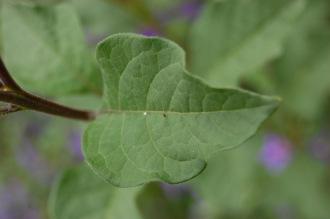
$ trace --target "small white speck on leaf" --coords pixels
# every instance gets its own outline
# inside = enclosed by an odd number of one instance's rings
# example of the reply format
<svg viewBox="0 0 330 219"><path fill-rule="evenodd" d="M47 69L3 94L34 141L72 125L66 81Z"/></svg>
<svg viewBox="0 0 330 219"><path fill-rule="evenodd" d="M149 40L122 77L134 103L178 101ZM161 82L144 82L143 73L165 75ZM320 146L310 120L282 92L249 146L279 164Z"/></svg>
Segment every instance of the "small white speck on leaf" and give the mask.
<svg viewBox="0 0 330 219"><path fill-rule="evenodd" d="M147 112L144 112L143 115L146 116L147 114Z"/></svg>

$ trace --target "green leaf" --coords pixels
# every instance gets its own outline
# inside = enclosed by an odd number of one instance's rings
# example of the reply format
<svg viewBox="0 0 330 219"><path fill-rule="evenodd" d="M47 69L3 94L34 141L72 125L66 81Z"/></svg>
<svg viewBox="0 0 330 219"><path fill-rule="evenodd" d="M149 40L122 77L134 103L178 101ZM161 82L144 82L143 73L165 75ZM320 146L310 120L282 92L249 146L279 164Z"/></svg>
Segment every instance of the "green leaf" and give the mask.
<svg viewBox="0 0 330 219"><path fill-rule="evenodd" d="M263 191L264 196L263 197L264 203L273 207L279 206L285 203L290 209L290 207L302 216L297 218L306 218L321 219L326 218L330 215L330 211L329 207L330 203L330 194L328 189L329 187L327 183L328 170L325 165L323 165L317 161L310 158L308 154L299 153L295 155L295 159L289 167L282 175L270 177L265 183L266 188Z"/></svg>
<svg viewBox="0 0 330 219"><path fill-rule="evenodd" d="M88 0L74 0L72 1L80 16L84 26L88 31L88 35L93 35L88 38L97 38L93 40L98 40L99 36L103 37L110 34L130 31L134 30L139 20L127 11L120 7L113 1L95 0L92 1Z"/></svg>
<svg viewBox="0 0 330 219"><path fill-rule="evenodd" d="M304 5L304 0L227 0L225 1L210 1L205 7L201 16L194 26L191 35L190 40L192 53L191 58L192 72L202 78L209 84L213 86L236 86L240 76L256 69L280 54L283 42L293 27L298 16L302 10Z"/></svg>
<svg viewBox="0 0 330 219"><path fill-rule="evenodd" d="M144 219L185 219L190 218L191 213L191 209L194 205L194 199L189 187L185 185L166 185L159 183L155 183L150 183L144 186L143 190L139 194L137 198L137 205Z"/></svg>
<svg viewBox="0 0 330 219"><path fill-rule="evenodd" d="M135 199L140 189L139 188L127 189L120 189L113 187L96 176L90 169L84 165L82 166L70 169L64 172L58 182L53 188L50 198L49 205L49 211L52 219L71 219L75 218L84 219L107 219L111 218L132 219L140 219L141 217L136 206Z"/></svg>
<svg viewBox="0 0 330 219"><path fill-rule="evenodd" d="M208 207L208 214L216 216L215 215L230 213L234 213L238 215L248 215L260 204L259 189L256 174L259 170L258 155L258 151L260 147L262 138L259 133L237 149L226 151L215 156L209 161L209 166L198 178L194 179L191 183L194 189Z"/></svg>
<svg viewBox="0 0 330 219"><path fill-rule="evenodd" d="M1 0L4 2L18 4L16 3L20 4L24 4L41 5L53 4L58 3L65 1L66 0Z"/></svg>
<svg viewBox="0 0 330 219"><path fill-rule="evenodd" d="M325 102L330 92L330 79L329 75L330 63L330 33L327 20L328 16L329 2L325 0L310 1L295 30L290 37L286 45L283 56L275 62L275 73L271 80L276 84L276 92L282 96L284 100L284 106L292 112L306 119L314 119L318 117L323 110L322 106Z"/></svg>
<svg viewBox="0 0 330 219"><path fill-rule="evenodd" d="M177 0L172 1L164 0L160 0L156 1L152 0L143 0L144 4L151 10L158 12L163 12L164 14L164 11L168 11L178 6L181 2L180 0L179 1Z"/></svg>
<svg viewBox="0 0 330 219"><path fill-rule="evenodd" d="M29 6L4 4L2 11L2 27L3 51L6 64L15 79L21 84L29 90L40 93L44 95L57 96L80 93L88 91L96 93L100 93L100 75L95 65L92 57L85 44L84 37L74 10L67 4L61 4L49 7L45 6Z"/></svg>
<svg viewBox="0 0 330 219"><path fill-rule="evenodd" d="M184 53L180 47L170 41L159 38L147 38L132 34L117 34L108 38L97 47L97 58L102 68L105 88L104 95L104 114L99 116L87 129L84 135L84 153L88 163L98 174L115 185L122 187L135 186L150 181L160 180L170 183L177 183L188 180L197 175L204 169L208 158L215 152L237 146L253 135L262 122L275 110L278 104L278 99L262 96L241 90L209 88L185 70Z"/></svg>
<svg viewBox="0 0 330 219"><path fill-rule="evenodd" d="M80 154L80 138L87 124L82 122L77 121L73 121L61 118L44 116L42 117L38 114L36 114L40 117L33 117L29 119L30 123L34 124L36 119L38 118L42 119L42 126L39 128L43 131L39 136L33 139L33 143L34 147L38 148L39 152L44 156L51 165L53 169L57 168L58 169L66 167L72 163L72 159L81 159ZM78 106L83 109L98 110L101 103L100 99L93 96L66 96L66 97L55 100L67 106Z"/></svg>

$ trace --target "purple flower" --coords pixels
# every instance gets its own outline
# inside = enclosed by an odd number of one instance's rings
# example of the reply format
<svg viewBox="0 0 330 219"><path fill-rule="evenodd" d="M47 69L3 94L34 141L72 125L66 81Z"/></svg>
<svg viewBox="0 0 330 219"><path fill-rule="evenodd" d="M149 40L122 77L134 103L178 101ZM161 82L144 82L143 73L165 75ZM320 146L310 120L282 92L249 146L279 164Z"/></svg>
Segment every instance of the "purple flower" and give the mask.
<svg viewBox="0 0 330 219"><path fill-rule="evenodd" d="M80 131L79 130L75 130L71 132L69 136L69 146L68 144L71 153L75 160L81 162L79 161L83 161L84 158L83 155L81 148L82 142L81 144L82 135Z"/></svg>
<svg viewBox="0 0 330 219"><path fill-rule="evenodd" d="M312 138L309 147L312 154L315 158L325 163L326 163L330 164L330 135L329 131L323 131L319 133L319 134Z"/></svg>
<svg viewBox="0 0 330 219"><path fill-rule="evenodd" d="M148 36L158 36L162 34L155 28L151 26L145 26L141 28L138 32L143 35Z"/></svg>
<svg viewBox="0 0 330 219"><path fill-rule="evenodd" d="M274 173L279 173L285 169L288 165L290 162L292 158L292 147L289 141L285 138L276 134L266 135L265 139L260 155L260 159L262 163L265 167L267 169L271 172Z"/></svg>

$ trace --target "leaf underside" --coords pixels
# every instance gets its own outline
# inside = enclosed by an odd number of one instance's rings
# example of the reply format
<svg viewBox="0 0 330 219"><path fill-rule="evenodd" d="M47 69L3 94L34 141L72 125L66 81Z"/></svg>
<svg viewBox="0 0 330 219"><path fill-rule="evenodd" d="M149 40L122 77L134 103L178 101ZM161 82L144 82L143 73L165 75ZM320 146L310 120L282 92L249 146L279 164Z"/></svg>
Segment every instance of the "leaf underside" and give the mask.
<svg viewBox="0 0 330 219"><path fill-rule="evenodd" d="M101 176L116 186L125 187L134 186L151 181L159 180L171 183L178 183L188 180L197 175L205 168L207 159L215 152L237 146L253 135L259 126L274 110L278 104L278 99L263 96L240 90L210 88L189 74L185 69L185 56L183 50L172 42L159 38L148 38L132 34L118 34L110 37L100 43L97 49L97 58L103 72L104 86L104 114L98 117L87 129L84 135L84 153L88 164Z"/></svg>

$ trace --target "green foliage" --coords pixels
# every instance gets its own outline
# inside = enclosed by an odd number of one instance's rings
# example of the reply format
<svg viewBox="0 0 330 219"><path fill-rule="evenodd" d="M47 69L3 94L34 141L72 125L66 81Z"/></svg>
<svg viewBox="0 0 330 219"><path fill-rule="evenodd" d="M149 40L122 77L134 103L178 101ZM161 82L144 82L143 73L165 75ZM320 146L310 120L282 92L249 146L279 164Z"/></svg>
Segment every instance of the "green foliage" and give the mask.
<svg viewBox="0 0 330 219"><path fill-rule="evenodd" d="M137 219L141 218L139 213L136 207L135 198L140 188L126 189L119 189L110 185L99 178L88 168L83 165L82 166L70 169L64 172L54 188L50 199L49 210L52 219L71 219L75 218L84 219L107 219L112 218L133 219L131 218Z"/></svg>
<svg viewBox="0 0 330 219"><path fill-rule="evenodd" d="M181 185L171 185L156 183L149 183L142 190L137 198L137 204L144 219L155 219L153 218L162 219L181 219L188 218L190 214L190 210L191 206L194 202L192 195L185 184ZM166 186L168 190L174 190L172 191L166 191Z"/></svg>
<svg viewBox="0 0 330 219"><path fill-rule="evenodd" d="M328 169L323 165L310 159L310 157L303 153L299 153L291 166L280 176L273 176L267 179L264 183L264 203L275 206L285 205L292 208L295 212L303 218L311 218L320 219L327 218L330 214L330 210L328 207L330 203L330 192L326 189L330 186L326 184L326 178Z"/></svg>
<svg viewBox="0 0 330 219"><path fill-rule="evenodd" d="M168 8L174 7L181 3L181 1L179 0L174 0L170 1L166 0L160 0L156 1L150 0L141 0L146 3L146 4L149 8L154 10L156 11L160 11L162 9L170 9Z"/></svg>
<svg viewBox="0 0 330 219"><path fill-rule="evenodd" d="M80 16L82 22L85 27L89 38L95 37L98 40L106 35L114 34L114 33L131 31L137 25L138 21L136 17L124 10L114 3L101 0L92 0L94 1L86 0L73 0L73 4Z"/></svg>
<svg viewBox="0 0 330 219"><path fill-rule="evenodd" d="M192 72L200 77L212 86L236 86L241 75L248 73L263 65L268 61L278 56L281 52L283 42L294 25L304 6L304 0L228 0L226 1L209 1L206 5L201 16L195 24L192 30L191 37L191 58Z"/></svg>
<svg viewBox="0 0 330 219"><path fill-rule="evenodd" d="M248 215L259 203L258 201L263 195L258 192L261 186L256 183L257 173L260 168L256 155L261 144L261 135L258 134L240 146L240 148L233 150L224 151L215 155L209 162L208 168L198 177L194 179L191 183L195 191L201 196L208 207L208 214L210 218L214 217L218 215L223 215L228 213L238 215Z"/></svg>
<svg viewBox="0 0 330 219"><path fill-rule="evenodd" d="M327 30L327 9L329 5L328 1L320 0L310 1L308 6L286 44L283 56L276 62L276 73L272 79L275 82L276 92L285 98L284 105L291 111L305 118L311 119L320 115L324 103L330 90L330 79L329 75L330 63L330 30Z"/></svg>
<svg viewBox="0 0 330 219"><path fill-rule="evenodd" d="M78 122L73 122L65 119L59 118L50 119L43 118L45 123L42 129L42 132L39 137L34 143L42 153L44 157L46 157L48 162L52 164L52 166L56 166L60 168L64 168L71 164L72 164L72 157L77 158L76 156L80 155L79 151L80 144L80 136L83 131L87 125L86 123ZM57 102L61 103L67 106L71 106L73 107L78 106L84 109L98 110L101 104L100 99L94 96L67 96L69 97L58 98ZM58 161L58 157L61 157L61 162ZM73 154L78 152L79 154Z"/></svg>
<svg viewBox="0 0 330 219"><path fill-rule="evenodd" d="M244 144L238 149L224 152L210 160L210 167L197 178L191 182L194 189L202 199L207 208L205 218L227 218L230 214L235 218L251 218L246 215L253 215L257 213L258 217L263 214L259 209L268 209L263 218L276 218L276 210L283 208L289 209L293 212L287 214L295 216L299 218L313 218L317 219L326 218L329 213L330 193L327 189L326 179L327 175L327 168L310 157L302 153L295 154L292 164L281 173L276 173L270 174L265 172L256 156L261 143L260 135L258 135Z"/></svg>
<svg viewBox="0 0 330 219"><path fill-rule="evenodd" d="M272 65L273 68L265 68L261 69L255 74L248 75L245 79L261 92L284 97L283 109L299 117L312 121L322 116L323 110L329 94L330 77L328 76L330 48L330 34L328 22L329 1L325 0L317 0L313 1L308 1L307 7L304 9L303 13L289 37L284 45L283 54Z"/></svg>
<svg viewBox="0 0 330 219"><path fill-rule="evenodd" d="M29 90L40 93L44 95L58 96L89 91L90 92L99 93L101 89L100 82L100 76L95 67L94 62L85 44L83 34L77 17L70 5L64 3L54 6L33 6L29 7L18 5L4 4L2 10L2 25L3 53L7 65L16 80Z"/></svg>
<svg viewBox="0 0 330 219"><path fill-rule="evenodd" d="M98 116L94 122L84 123L21 111L0 119L0 218L99 219L127 218L133 219L328 219L330 199L329 149L330 65L330 0L124 0L0 0L0 53L11 73L21 86L30 91L53 98L57 102L67 106L94 111ZM262 131L250 139L262 123L277 107L279 99L256 94L249 91L279 96L283 99L280 112L265 124ZM106 36L120 32L142 32L147 35L160 35L164 37L144 37L133 34L116 34L102 41L97 48L97 61L91 54L96 43ZM279 136L284 141L267 142L265 136ZM87 166L82 163L81 141ZM122 189L116 187L130 187L145 184L136 188ZM5 108L9 104L0 102L0 108ZM55 174L60 176L55 182ZM81 135L87 126L82 140ZM180 184L170 185L163 182ZM0 92L9 92L4 88ZM276 171L270 170L273 165ZM185 52L177 44L185 48Z"/></svg>
<svg viewBox="0 0 330 219"><path fill-rule="evenodd" d="M64 0L1 0L8 3L13 3L17 4L17 3L21 4L34 5L45 5L59 3L63 1L66 1Z"/></svg>
<svg viewBox="0 0 330 219"><path fill-rule="evenodd" d="M279 100L239 90L209 88L186 72L183 52L175 43L159 38L145 38L137 35L127 34L118 34L107 39L100 44L97 50L97 58L101 66L105 85L104 100L104 115L99 116L86 130L84 138L84 150L87 161L97 173L115 185L123 187L138 185L149 181L160 180L170 183L178 183L189 179L197 175L204 169L207 159L216 151L231 148L240 144L252 135L263 121L272 113L277 106Z"/></svg>

